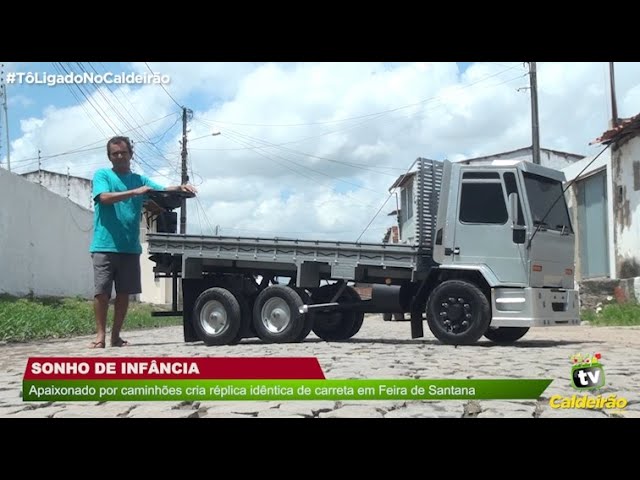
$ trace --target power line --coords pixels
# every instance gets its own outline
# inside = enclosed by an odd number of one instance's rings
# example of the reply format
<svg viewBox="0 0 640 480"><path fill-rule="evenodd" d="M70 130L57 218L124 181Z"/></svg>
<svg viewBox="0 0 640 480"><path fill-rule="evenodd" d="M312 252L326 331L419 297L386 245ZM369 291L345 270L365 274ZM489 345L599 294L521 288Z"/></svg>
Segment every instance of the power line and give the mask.
<svg viewBox="0 0 640 480"><path fill-rule="evenodd" d="M341 119L317 122L298 123L288 124L268 124L252 123L230 122L230 121L203 119L205 121L209 121L222 124L241 126L281 127L307 126L340 123L372 117L385 115L396 111L413 107L424 104L439 98L441 96L437 95L413 103L404 105L381 111L358 116L349 117ZM489 75L469 84L462 86L456 86L461 90L470 87L518 67L519 63L499 72Z"/></svg>
<svg viewBox="0 0 640 480"><path fill-rule="evenodd" d="M180 108L182 109L183 108L168 91L161 82L159 84L162 88L176 105ZM147 62L144 62L147 67L152 74L155 75L155 73L148 64Z"/></svg>

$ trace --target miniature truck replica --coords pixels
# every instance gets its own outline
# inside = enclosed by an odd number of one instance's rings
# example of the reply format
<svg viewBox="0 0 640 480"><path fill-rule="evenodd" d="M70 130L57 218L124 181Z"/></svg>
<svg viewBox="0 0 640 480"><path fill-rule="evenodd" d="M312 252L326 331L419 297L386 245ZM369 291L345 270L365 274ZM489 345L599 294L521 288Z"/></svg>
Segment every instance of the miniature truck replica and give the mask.
<svg viewBox="0 0 640 480"><path fill-rule="evenodd" d="M409 313L412 338L422 337L424 320L435 337L445 344L473 344L483 336L496 343L513 343L534 326L579 325L579 298L574 286L574 236L562 188L564 173L525 161L507 166L487 165L477 166L418 158L414 164L414 194L415 230L412 243L354 243L348 242L190 235L175 234L175 225L147 235L149 253L155 264L155 277L173 277L173 312L156 312L165 315L182 315L185 342L202 341L208 345L234 344L247 337L258 337L268 343L302 342L311 331L325 341L346 341L358 333L366 313ZM156 192L155 200L169 211L185 199L173 200L169 192ZM372 284L371 298L361 299L352 282ZM177 278L182 280L182 312L177 311Z"/></svg>

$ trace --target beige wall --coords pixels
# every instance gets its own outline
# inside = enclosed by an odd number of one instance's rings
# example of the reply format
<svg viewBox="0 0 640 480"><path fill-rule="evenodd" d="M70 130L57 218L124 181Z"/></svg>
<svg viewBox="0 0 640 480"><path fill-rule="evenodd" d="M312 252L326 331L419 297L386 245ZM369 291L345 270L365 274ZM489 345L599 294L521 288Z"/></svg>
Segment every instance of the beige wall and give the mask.
<svg viewBox="0 0 640 480"><path fill-rule="evenodd" d="M149 260L148 249L148 245L145 240L148 231L145 216L143 215L141 226L140 236L142 243L143 252L141 258L142 293L138 297L141 302L157 304L171 304L172 300L172 286L171 279L161 278L155 279L153 270L155 263ZM155 230L155 225L152 224L150 229Z"/></svg>

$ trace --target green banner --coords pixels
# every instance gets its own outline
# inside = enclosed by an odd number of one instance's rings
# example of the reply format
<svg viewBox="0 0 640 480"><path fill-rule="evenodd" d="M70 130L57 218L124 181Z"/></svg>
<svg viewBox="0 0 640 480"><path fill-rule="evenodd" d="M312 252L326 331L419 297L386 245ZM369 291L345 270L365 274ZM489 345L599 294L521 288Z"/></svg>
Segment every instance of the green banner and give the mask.
<svg viewBox="0 0 640 480"><path fill-rule="evenodd" d="M489 379L465 380L389 379L385 380L340 379L336 380L24 380L23 385L23 401L165 401L169 400L188 401L258 401L281 400L428 400L507 399L537 399L553 380L545 379Z"/></svg>

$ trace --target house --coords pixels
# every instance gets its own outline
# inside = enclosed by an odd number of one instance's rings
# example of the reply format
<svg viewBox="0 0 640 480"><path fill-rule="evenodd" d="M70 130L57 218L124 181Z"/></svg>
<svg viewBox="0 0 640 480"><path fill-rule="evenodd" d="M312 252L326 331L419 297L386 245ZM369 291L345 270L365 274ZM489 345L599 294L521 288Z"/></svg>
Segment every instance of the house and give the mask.
<svg viewBox="0 0 640 480"><path fill-rule="evenodd" d="M524 147L515 150L479 157L462 160L460 163L471 165L495 164L501 161L507 161L510 163L521 161L532 161L533 155L533 147ZM544 148L540 148L540 165L558 170L560 170L586 157L582 155Z"/></svg>
<svg viewBox="0 0 640 480"><path fill-rule="evenodd" d="M397 178L388 191L397 190L396 195L397 209L388 214L396 216L400 243L411 243L415 234L415 219L414 214L416 210L414 181L416 172L411 172ZM462 160L458 163L472 165L499 164L503 162L510 164L521 161L532 161L533 153L532 147L525 147L519 149L490 155ZM585 158L583 155L542 148L540 148L540 165L560 170L567 167Z"/></svg>
<svg viewBox="0 0 640 480"><path fill-rule="evenodd" d="M85 209L93 211L92 180L45 170L37 170L20 175L26 180L39 185L45 189L69 200ZM140 228L140 235L143 251L141 258L142 293L136 297L139 301L156 304L168 304L172 302L172 285L170 279L162 278L155 278L154 271L155 263L149 260L149 256L147 252L147 244L144 240L148 231L156 231L157 226L150 215L145 212L141 219ZM87 260L90 264L89 254L87 246ZM92 225L89 230L93 230Z"/></svg>
<svg viewBox="0 0 640 480"><path fill-rule="evenodd" d="M389 213L390 216L395 214L397 222L397 236L391 237L394 243L410 243L414 240L415 230L415 220L414 216L415 206L414 183L416 172L409 172L399 177L389 188L390 193L396 189L396 198L397 208L393 211ZM388 230L385 238L392 235L391 230Z"/></svg>
<svg viewBox="0 0 640 480"><path fill-rule="evenodd" d="M564 169L568 181L575 180L568 191L568 199L572 209L573 220L576 225L576 271L582 289L593 294L613 294L619 300L640 300L640 114L630 118L620 120L616 126L606 131L592 143L609 147L599 155L595 155Z"/></svg>
<svg viewBox="0 0 640 480"><path fill-rule="evenodd" d="M75 176L62 174L46 170L38 170L21 174L21 176L33 183L41 185L48 190L66 198L83 207L93 211L92 186L92 181L86 178Z"/></svg>

